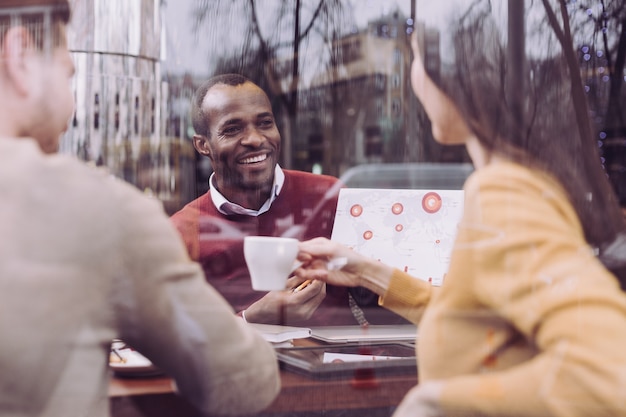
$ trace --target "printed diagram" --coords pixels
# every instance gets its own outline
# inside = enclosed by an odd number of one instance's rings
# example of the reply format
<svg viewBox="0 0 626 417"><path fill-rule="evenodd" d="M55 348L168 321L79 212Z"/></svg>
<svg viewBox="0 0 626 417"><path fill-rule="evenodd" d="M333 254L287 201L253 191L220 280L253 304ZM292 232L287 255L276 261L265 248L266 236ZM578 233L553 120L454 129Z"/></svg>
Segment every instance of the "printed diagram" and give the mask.
<svg viewBox="0 0 626 417"><path fill-rule="evenodd" d="M447 271L453 244L463 209L463 190L407 190L385 189L346 189L340 191L337 211L331 239L342 243L361 253L401 269L418 278L429 281L436 285L441 285Z"/></svg>

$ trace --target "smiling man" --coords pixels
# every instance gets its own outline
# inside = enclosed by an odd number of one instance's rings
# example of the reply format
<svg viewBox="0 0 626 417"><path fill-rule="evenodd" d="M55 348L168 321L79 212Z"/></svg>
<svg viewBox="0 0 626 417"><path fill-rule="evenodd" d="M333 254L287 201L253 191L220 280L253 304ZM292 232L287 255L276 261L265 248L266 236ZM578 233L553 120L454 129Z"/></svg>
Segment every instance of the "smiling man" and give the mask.
<svg viewBox="0 0 626 417"><path fill-rule="evenodd" d="M301 325L356 324L348 304L348 294L345 288L326 286L320 282L315 282L300 291L277 291L262 293L252 290L249 275L243 255L243 237L247 235L288 236L304 239L320 236L330 237L332 229L340 184L334 177L282 169L278 164L281 147L281 139L274 117L269 98L262 89L245 77L237 74L223 74L209 79L197 91L192 104L193 125L196 132L193 139L195 149L211 161L213 173L209 179L209 191L173 215L172 220L185 240L190 255L202 264L207 278L245 319L252 322ZM288 288L294 288L301 283L295 278L288 280Z"/></svg>
<svg viewBox="0 0 626 417"><path fill-rule="evenodd" d="M219 83L208 89L200 106L198 117L194 119L194 126L198 126L198 133L194 137L194 145L200 154L207 156L211 160L215 173L213 177L215 187L228 200L242 207L255 211L265 211L264 204L269 206L274 176L280 150L281 140L267 96L261 89L251 82L244 82L235 86ZM222 77L226 80L236 80L240 77ZM333 183L326 178L328 184Z"/></svg>

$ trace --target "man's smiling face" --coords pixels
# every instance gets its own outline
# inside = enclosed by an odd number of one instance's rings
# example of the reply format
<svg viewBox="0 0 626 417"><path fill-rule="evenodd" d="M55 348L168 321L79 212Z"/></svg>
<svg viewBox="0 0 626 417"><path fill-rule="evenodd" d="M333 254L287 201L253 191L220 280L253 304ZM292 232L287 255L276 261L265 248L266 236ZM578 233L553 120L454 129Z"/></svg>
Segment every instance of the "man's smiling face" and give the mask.
<svg viewBox="0 0 626 417"><path fill-rule="evenodd" d="M269 195L274 177L274 171L279 157L281 141L269 100L264 91L252 83L248 82L237 86L217 84L207 92L202 104L203 111L209 119L208 155L211 160L217 181L217 189L230 201L237 202L241 201L241 194L256 194L255 200L264 201Z"/></svg>

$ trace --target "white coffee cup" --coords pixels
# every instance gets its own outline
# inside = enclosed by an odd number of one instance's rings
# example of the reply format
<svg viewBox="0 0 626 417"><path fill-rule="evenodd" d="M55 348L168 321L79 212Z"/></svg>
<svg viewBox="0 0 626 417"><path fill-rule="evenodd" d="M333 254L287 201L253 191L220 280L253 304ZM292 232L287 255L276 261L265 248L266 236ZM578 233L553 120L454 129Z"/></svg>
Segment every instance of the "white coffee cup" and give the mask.
<svg viewBox="0 0 626 417"><path fill-rule="evenodd" d="M294 268L296 258L298 251L298 240L293 238L261 236L248 236L244 238L244 255L250 275L253 290L263 291L284 290L290 273Z"/></svg>

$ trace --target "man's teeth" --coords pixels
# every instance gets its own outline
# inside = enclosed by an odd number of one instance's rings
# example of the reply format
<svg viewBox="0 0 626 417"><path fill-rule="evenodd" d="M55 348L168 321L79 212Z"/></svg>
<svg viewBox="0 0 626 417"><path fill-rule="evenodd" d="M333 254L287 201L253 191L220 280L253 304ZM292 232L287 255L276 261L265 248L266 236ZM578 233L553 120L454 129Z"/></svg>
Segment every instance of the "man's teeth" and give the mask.
<svg viewBox="0 0 626 417"><path fill-rule="evenodd" d="M241 163L246 164L254 163L263 161L268 158L266 154L262 154L264 155L261 155L244 159L240 161Z"/></svg>

